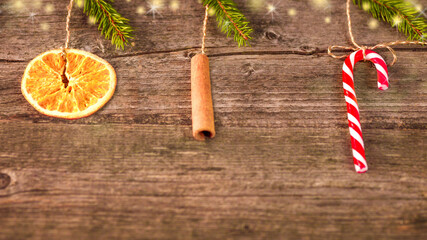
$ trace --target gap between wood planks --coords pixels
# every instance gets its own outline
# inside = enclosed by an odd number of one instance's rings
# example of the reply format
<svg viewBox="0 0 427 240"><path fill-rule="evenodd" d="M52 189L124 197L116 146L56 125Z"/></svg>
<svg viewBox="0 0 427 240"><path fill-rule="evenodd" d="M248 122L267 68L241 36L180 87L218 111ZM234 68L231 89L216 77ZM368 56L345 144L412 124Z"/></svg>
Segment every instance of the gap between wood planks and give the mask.
<svg viewBox="0 0 427 240"><path fill-rule="evenodd" d="M251 51L233 52L229 52L210 54L206 54L210 57L237 56L239 55L243 56L266 55L323 55L327 56L327 49L319 49L319 48L303 46L302 48L307 47L307 50L271 50ZM200 47L191 47L187 48L182 48L167 50L148 52L138 52L132 53L113 56L108 56L110 59L140 56L167 53L174 53L186 51L192 51L188 54L190 58L198 51ZM397 52L427 52L427 48L411 47L403 47L399 48L393 48ZM0 59L0 63L3 62L15 63L28 62L33 59ZM224 47L212 47L209 49L219 49ZM347 51L341 50L335 50L335 52L345 52Z"/></svg>
<svg viewBox="0 0 427 240"><path fill-rule="evenodd" d="M285 197L292 198L318 199L318 194L295 194L291 193L287 194L286 193L280 194L222 194L169 194L165 195L153 194L125 194L103 193L102 196L121 197L123 198L130 197L164 198L231 198L260 198L258 197L267 198L281 198ZM27 190L16 191L11 193L0 195L0 199L20 195L28 195L32 196L36 195L43 196L98 196L101 194L79 193L70 193L66 191L61 191L61 189L31 189ZM395 196L397 197L388 197L388 200L407 201L421 200L425 199L421 196L407 197ZM376 198L368 197L364 197L362 196L357 198L353 197L340 197L339 200L380 200L384 198L380 197ZM338 189L354 189L354 186L349 186L347 187L335 187ZM319 187L305 187L305 189L316 189ZM378 190L375 188L370 187L366 188L366 187L363 189Z"/></svg>

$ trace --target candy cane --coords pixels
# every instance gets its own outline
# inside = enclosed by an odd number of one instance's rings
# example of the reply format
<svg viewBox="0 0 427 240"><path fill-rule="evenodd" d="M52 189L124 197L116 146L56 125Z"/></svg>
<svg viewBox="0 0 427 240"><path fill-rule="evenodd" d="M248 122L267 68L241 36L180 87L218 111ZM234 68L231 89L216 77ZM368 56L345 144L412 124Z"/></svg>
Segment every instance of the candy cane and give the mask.
<svg viewBox="0 0 427 240"><path fill-rule="evenodd" d="M353 159L355 166L356 172L361 173L366 172L368 168L365 156L365 152L360 121L359 109L358 107L354 85L353 72L354 66L357 62L365 59L371 61L375 66L377 70L378 86L379 90L386 90L389 86L387 66L382 57L378 54L370 50L365 50L365 58L362 49L352 53L345 61L343 65L343 85L345 98L347 105L348 118L352 147Z"/></svg>

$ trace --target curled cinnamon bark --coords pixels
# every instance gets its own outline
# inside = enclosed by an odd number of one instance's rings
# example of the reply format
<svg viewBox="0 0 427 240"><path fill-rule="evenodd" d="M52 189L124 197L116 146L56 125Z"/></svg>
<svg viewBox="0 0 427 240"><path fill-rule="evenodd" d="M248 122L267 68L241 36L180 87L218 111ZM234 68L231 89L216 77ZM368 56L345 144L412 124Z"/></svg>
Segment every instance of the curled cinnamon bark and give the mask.
<svg viewBox="0 0 427 240"><path fill-rule="evenodd" d="M214 117L211 91L211 87L209 69L209 61L208 57L204 54L196 54L191 60L191 89L192 111L192 117L193 135L195 139L200 140L205 140L207 137L212 139L215 135Z"/></svg>

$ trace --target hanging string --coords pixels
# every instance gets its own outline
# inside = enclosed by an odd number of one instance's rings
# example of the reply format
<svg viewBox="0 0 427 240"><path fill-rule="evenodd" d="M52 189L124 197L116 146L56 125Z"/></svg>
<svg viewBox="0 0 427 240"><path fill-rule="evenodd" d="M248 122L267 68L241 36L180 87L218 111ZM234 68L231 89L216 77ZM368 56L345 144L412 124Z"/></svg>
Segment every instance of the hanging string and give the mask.
<svg viewBox="0 0 427 240"><path fill-rule="evenodd" d="M74 0L70 0L70 2L67 8L68 9L68 13L66 21L66 36L65 47L61 49L64 56L66 55L66 54L65 50L68 49L70 38L70 31L69 29L71 14Z"/></svg>
<svg viewBox="0 0 427 240"><path fill-rule="evenodd" d="M351 41L353 45L360 49L362 49L362 47L358 45L355 41L355 39L352 31L352 27L350 13L350 2L349 0L347 1L346 10L347 20L349 33Z"/></svg>
<svg viewBox="0 0 427 240"><path fill-rule="evenodd" d="M350 0L347 0L346 7L346 11L348 28L351 42L352 43L354 47L348 46L341 46L337 45L329 46L328 49L328 54L332 57L338 59L340 59L348 57L350 55L336 55L331 52L335 49L353 50L351 51L363 50L363 55L365 58L365 49L369 49L373 50L379 48L386 48L391 52L393 56L393 60L390 64L390 66L394 65L397 60L397 57L395 51L391 47L391 46L398 45L403 45L414 44L425 45L425 42L415 41L397 41L382 43L378 44L374 46L361 46L356 43L352 30L352 25L350 13Z"/></svg>
<svg viewBox="0 0 427 240"><path fill-rule="evenodd" d="M203 25L203 30L202 45L201 50L202 54L205 54L205 43L207 27L208 15L209 6L207 5L206 4L205 11L205 15Z"/></svg>

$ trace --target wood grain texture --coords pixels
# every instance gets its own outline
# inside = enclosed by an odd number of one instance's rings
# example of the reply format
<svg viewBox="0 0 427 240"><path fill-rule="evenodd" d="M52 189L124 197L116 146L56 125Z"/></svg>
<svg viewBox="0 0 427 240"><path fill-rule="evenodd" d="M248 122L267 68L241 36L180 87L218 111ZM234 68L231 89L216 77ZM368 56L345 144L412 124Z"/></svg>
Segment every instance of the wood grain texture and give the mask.
<svg viewBox="0 0 427 240"><path fill-rule="evenodd" d="M39 9L31 0L22 0L26 11L18 11L9 5L15 1L0 0L0 239L336 239L421 239L427 228L427 147L427 49L420 47L397 47L398 63L389 69L391 85L384 93L376 89L376 69L367 63L358 63L354 69L369 171L365 174L355 174L353 167L341 78L342 61L327 57L326 50L330 44L347 45L344 5L340 0L330 0L330 8L315 8L312 1L285 0L277 1L278 14L272 19L263 8L258 10L251 7L251 1L236 1L251 22L255 32L251 48L237 48L232 39L227 39L218 31L212 17L209 23L207 41L217 134L214 139L203 142L194 141L191 131L190 60L200 47L203 7L196 1L180 1L180 11L175 12L163 7L161 16L137 15L137 6L148 6L144 1L116 1L119 11L129 18L136 29L135 43L124 51L116 51L99 33L78 8L73 9L71 47L93 52L111 63L117 72L118 82L116 93L106 106L88 118L70 121L42 116L27 103L20 92L20 81L27 62L40 53L61 46L65 38L64 29L67 1L42 1ZM405 38L381 22L377 30L368 29L368 14L352 6L356 40L364 45ZM297 11L297 17L289 17L286 11L292 7ZM381 54L390 62L390 53L380 50ZM35 20L28 18L30 11L37 12ZM324 18L330 16L332 22L324 24ZM49 3L54 11L44 11ZM418 1L426 7L427 1Z"/></svg>

